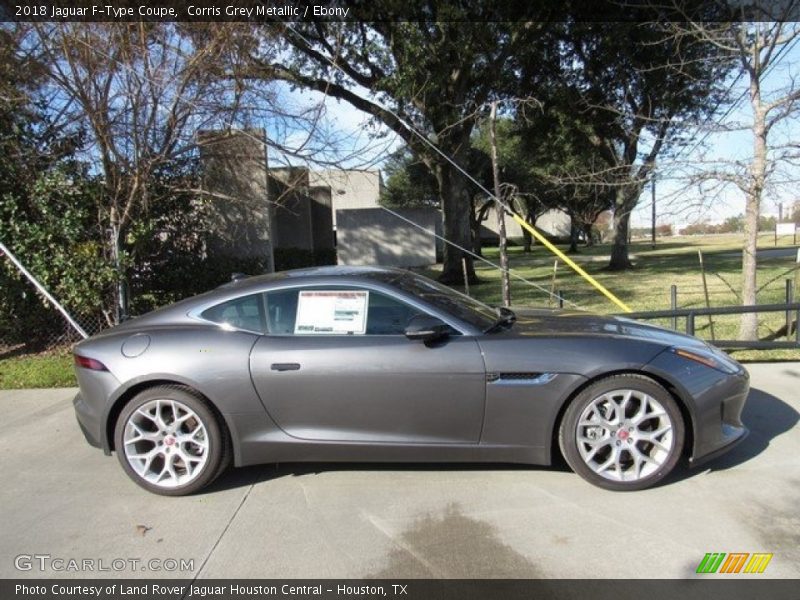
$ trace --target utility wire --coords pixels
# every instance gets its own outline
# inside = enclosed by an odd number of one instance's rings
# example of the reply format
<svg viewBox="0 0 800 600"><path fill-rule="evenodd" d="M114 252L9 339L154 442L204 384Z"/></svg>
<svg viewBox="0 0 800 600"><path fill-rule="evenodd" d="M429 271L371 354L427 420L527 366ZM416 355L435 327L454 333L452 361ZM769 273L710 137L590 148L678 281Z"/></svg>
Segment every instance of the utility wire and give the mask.
<svg viewBox="0 0 800 600"><path fill-rule="evenodd" d="M422 133L412 126L395 111L388 107L382 106L381 108L389 113L395 118L411 133L417 137L456 169L490 198L494 200L508 215L513 216L514 212L506 202L498 198ZM434 236L438 239L487 264L518 279L535 288L544 291L550 296L559 297L540 285L527 279L510 269L505 269L446 238L428 230L422 226L407 219L385 207L381 207L395 216ZM116 63L123 68L133 72L130 66L80 40L88 48L98 54ZM291 31L307 45L311 46L311 42L287 22L286 28ZM325 56L326 61L348 78L349 76L336 62L329 57ZM157 83L146 75L136 74L153 83ZM582 309L577 304L564 300L567 303L577 309ZM186 100L187 104L199 108L192 100ZM245 131L245 135L264 143L259 139Z"/></svg>
<svg viewBox="0 0 800 600"><path fill-rule="evenodd" d="M448 240L434 231L430 230L419 224L384 206L380 206L383 210L438 239L449 244L476 259L516 278L544 292L555 299L559 299L577 309L583 310L580 306L552 292L546 288L532 281L528 280L511 269L506 269L468 249Z"/></svg>
<svg viewBox="0 0 800 600"><path fill-rule="evenodd" d="M696 151L711 134L715 132L715 128L720 126L725 120L738 106L747 95L749 90L745 89L730 106L722 116L716 120L716 124L714 128L707 130L704 136L687 152L682 152L677 155L676 159L683 155L689 155ZM800 42L800 38L796 38L791 44L784 45L778 52L772 60L763 74L762 80L768 76L770 72L780 63L781 55L791 51ZM722 98L706 120L700 125L700 129L704 128L711 119L713 115L722 103ZM740 71L729 88L728 93L730 93L742 77L744 72Z"/></svg>
<svg viewBox="0 0 800 600"><path fill-rule="evenodd" d="M422 133L400 116L397 112L386 106L380 107L390 114L404 127L412 134L418 138L451 165L504 210L504 213L513 216L514 212L506 202L496 196ZM444 242L501 271L505 271L509 274L533 287L546 291L550 295L558 297L545 288L523 277L510 269L505 270L500 266L441 236L434 232L433 235ZM308 46L312 45L310 41L296 30L292 25L287 23L286 28L292 32ZM349 79L349 76L344 69L328 56L324 56L325 60ZM401 216L385 207L380 207L385 210L421 229L431 234L431 232L423 227ZM568 303L576 308L581 308L572 302Z"/></svg>

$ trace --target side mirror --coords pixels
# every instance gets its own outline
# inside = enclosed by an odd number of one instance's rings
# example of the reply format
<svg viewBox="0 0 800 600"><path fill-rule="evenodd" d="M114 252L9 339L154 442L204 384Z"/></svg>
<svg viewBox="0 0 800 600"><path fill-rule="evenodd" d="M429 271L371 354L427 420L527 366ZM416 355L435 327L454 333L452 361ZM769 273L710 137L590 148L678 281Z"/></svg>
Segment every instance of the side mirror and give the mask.
<svg viewBox="0 0 800 600"><path fill-rule="evenodd" d="M406 338L413 340L420 340L428 344L448 336L450 330L449 326L438 318L427 315L416 315L410 319L405 331Z"/></svg>

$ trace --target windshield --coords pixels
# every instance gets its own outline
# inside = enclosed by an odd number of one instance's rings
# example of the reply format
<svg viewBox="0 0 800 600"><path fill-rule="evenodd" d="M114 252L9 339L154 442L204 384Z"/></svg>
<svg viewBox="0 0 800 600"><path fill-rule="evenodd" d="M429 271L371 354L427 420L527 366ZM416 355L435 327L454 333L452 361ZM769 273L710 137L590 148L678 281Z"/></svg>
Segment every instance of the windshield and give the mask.
<svg viewBox="0 0 800 600"><path fill-rule="evenodd" d="M497 321L497 313L493 308L483 303L430 279L409 273L391 282L398 288L420 298L453 316L483 331L492 326Z"/></svg>

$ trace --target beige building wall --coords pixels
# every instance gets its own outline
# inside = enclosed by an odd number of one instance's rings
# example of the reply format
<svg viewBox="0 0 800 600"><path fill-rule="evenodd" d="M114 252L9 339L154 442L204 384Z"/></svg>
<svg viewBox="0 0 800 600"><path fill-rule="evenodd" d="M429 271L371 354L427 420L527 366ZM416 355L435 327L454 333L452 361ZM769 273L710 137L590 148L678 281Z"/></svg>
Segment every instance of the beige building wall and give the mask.
<svg viewBox="0 0 800 600"><path fill-rule="evenodd" d="M269 172L270 196L272 202L273 244L275 248L298 248L306 250L332 250L334 246L333 218L331 204L331 189L326 186L309 186L309 170L303 167L271 168Z"/></svg>
<svg viewBox="0 0 800 600"><path fill-rule="evenodd" d="M383 186L382 176L379 170L321 170L321 171L308 171L309 186L328 186L331 191L331 199L334 216L333 221L334 227L336 227L336 210L374 208L379 206L379 199Z"/></svg>
<svg viewBox="0 0 800 600"><path fill-rule="evenodd" d="M373 265L403 267L429 266L437 262L437 244L436 237L379 208L338 209L337 246L338 265ZM438 210L430 208L398 209L397 213L430 231L439 231L441 226L441 215Z"/></svg>
<svg viewBox="0 0 800 600"><path fill-rule="evenodd" d="M273 269L271 225L267 175L266 138L264 129L251 130L199 131L196 138L199 147L202 172L202 186L208 195L216 237L209 242L209 252L240 258L262 258L268 271Z"/></svg>
<svg viewBox="0 0 800 600"><path fill-rule="evenodd" d="M537 220L536 225L537 229L552 236L568 236L570 232L570 223L569 216L561 210L549 210L541 215ZM482 226L482 238L498 238L498 225L496 213L491 211L487 220L483 221ZM505 214L505 221L507 236L510 238L521 238L523 234L521 226L509 216Z"/></svg>

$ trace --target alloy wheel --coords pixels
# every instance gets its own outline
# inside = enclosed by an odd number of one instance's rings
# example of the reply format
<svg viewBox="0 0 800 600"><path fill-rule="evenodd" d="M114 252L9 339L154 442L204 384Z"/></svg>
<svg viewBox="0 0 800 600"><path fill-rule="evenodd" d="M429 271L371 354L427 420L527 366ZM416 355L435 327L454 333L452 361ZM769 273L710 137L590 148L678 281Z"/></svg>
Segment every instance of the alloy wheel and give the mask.
<svg viewBox="0 0 800 600"><path fill-rule="evenodd" d="M581 458L594 473L607 480L619 482L634 482L647 477L658 471L671 456L675 442L674 427L667 410L659 401L643 391L632 389L618 389L601 394L587 405L578 418L576 433L577 446Z"/></svg>
<svg viewBox="0 0 800 600"><path fill-rule="evenodd" d="M130 414L125 425L123 434L124 454L129 465L143 480L160 488L174 488L187 485L196 479L203 470L209 458L209 437L206 425L197 413L184 403L173 399L154 399L143 404Z"/></svg>

